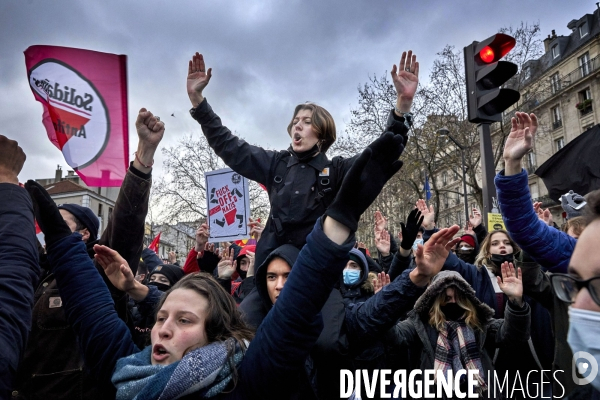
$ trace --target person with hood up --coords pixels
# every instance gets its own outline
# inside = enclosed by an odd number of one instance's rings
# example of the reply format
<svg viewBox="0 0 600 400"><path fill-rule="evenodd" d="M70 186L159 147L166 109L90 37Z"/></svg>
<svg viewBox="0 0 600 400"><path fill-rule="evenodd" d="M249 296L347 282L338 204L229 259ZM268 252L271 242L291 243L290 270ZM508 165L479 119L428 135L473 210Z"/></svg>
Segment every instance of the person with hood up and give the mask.
<svg viewBox="0 0 600 400"><path fill-rule="evenodd" d="M497 282L510 300L507 306L504 319L493 319L494 310L477 298L473 289L461 275L454 271L443 271L434 276L431 283L417 301L413 310L407 319L398 323L388 335L389 344L396 346L407 345L411 348L411 369L453 371L453 377L459 369L478 370L477 390L481 397L494 394L493 390L485 394L492 388L487 380L488 372L494 370L492 359L493 353L498 346L507 346L520 342L526 342L529 337L530 309L522 297L522 284L519 271L515 271L513 265L505 262L502 266L502 278L498 278ZM466 389L466 381L461 380L461 389Z"/></svg>
<svg viewBox="0 0 600 400"><path fill-rule="evenodd" d="M366 257L360 250L353 248L349 254L349 260L342 274L340 285L340 290L345 304L360 302L365 300L374 294L374 289L373 282L369 280L369 268Z"/></svg>
<svg viewBox="0 0 600 400"><path fill-rule="evenodd" d="M454 254L449 254L443 269L458 271L474 289L479 299L494 310L496 318L503 318L505 314L508 300L502 289L496 282L502 272L501 267L505 262L514 263L521 251L505 230L496 230L490 232L482 244L474 264L466 262ZM509 371L513 377L517 370L526 373L533 369L540 370L544 369L549 370L554 349L553 341L548 334L551 330L552 324L549 312L539 303L529 297L525 297L526 302L531 306L531 321L532 330L531 337L528 342L519 344L509 349L501 349L495 357L496 369L502 372ZM517 354L521 359L521 363L514 364L514 358ZM532 378L528 381L532 384L539 383ZM549 385L545 385L543 389L550 390Z"/></svg>
<svg viewBox="0 0 600 400"><path fill-rule="evenodd" d="M479 252L479 246L476 237L470 234L466 233L460 237L460 241L457 246L455 252L458 258L459 258L467 263L474 264L476 257Z"/></svg>
<svg viewBox="0 0 600 400"><path fill-rule="evenodd" d="M376 198L385 184L403 165L399 160L402 137L387 132L363 151L346 175L338 194L326 213L315 225L296 261L294 273L289 274L285 290L274 298L275 303L252 339L252 335L243 322L234 301L215 279L206 274L192 274L180 281L163 296L158 306L157 321L151 333L152 345L142 350L136 347L124 322L118 318L108 291L87 255L79 234L71 232L45 190L30 180L25 185L35 203L36 217L47 239L49 264L60 286L67 317L80 339L86 362L100 382L117 390L117 399L145 398L156 399L215 397L219 399L278 399L290 397L290 383L303 365L322 329L321 310L346 264L346 258L355 240L354 236L360 217ZM148 294L148 288L139 284L123 258L115 251L103 246L95 246L96 258L113 284L131 295L138 291Z"/></svg>
<svg viewBox="0 0 600 400"><path fill-rule="evenodd" d="M269 194L270 214L260 240L257 245L256 261L259 266L271 251L284 244L293 244L300 249L318 217L322 215L334 199L345 175L357 157L348 158L336 157L329 160L325 153L336 140L335 123L332 116L325 108L313 103L305 103L297 105L286 130L291 140L291 146L285 151L272 151L248 144L231 133L212 109L203 93L212 76L212 68L207 68L202 54L195 53L188 64L187 91L192 107L190 114L200 124L208 143L218 156L233 170L245 177L263 185ZM395 108L390 111L385 130L403 137L402 147L406 145L408 138L408 131L412 125L411 107L418 84L419 63L411 51L403 53L398 67L394 65L391 71L392 79L397 95Z"/></svg>

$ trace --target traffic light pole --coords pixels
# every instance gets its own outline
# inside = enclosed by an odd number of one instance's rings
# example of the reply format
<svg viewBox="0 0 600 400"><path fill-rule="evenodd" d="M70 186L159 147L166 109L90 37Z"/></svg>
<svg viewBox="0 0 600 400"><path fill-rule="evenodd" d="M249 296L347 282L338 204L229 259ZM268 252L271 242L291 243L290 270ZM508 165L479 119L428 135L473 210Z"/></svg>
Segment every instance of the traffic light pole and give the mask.
<svg viewBox="0 0 600 400"><path fill-rule="evenodd" d="M496 196L496 189L494 183L495 169L490 130L490 123L481 123L477 126L480 139L481 164L482 172L482 187L483 207L482 214L483 222L489 231L491 229L488 225L488 213L492 211L493 205L493 200Z"/></svg>

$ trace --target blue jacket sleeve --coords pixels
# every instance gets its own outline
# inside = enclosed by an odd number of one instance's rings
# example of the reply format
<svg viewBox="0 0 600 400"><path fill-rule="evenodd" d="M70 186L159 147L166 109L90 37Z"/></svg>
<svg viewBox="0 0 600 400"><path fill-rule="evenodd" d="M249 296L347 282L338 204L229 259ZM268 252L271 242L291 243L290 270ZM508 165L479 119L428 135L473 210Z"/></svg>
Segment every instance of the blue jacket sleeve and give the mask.
<svg viewBox="0 0 600 400"><path fill-rule="evenodd" d="M30 329L34 294L34 288L37 284L39 274L38 253L36 243L32 202L26 190L14 184L6 183L0 183L0 350L0 398L9 398L13 379L27 341Z"/></svg>
<svg viewBox="0 0 600 400"><path fill-rule="evenodd" d="M341 246L334 243L323 233L321 219L319 219L301 252L275 305L269 312L258 329L255 337L248 349L240 368L240 381L236 389L242 391L247 398L275 399L286 398L311 349L317 341L322 329L322 321L319 314L347 262L348 254L354 243L354 234Z"/></svg>
<svg viewBox="0 0 600 400"><path fill-rule="evenodd" d="M220 118L212 109L205 98L197 107L193 116L201 125L202 130L210 146L221 159L233 170L251 180L270 186L271 182L268 182L268 176L277 153L273 151L265 150L260 147L251 145L231 133L227 127L223 126Z"/></svg>
<svg viewBox="0 0 600 400"><path fill-rule="evenodd" d="M405 270L399 277L365 302L352 304L346 308L346 316L345 321L348 335L352 342L375 339L377 335L384 332L393 326L402 315L412 309L418 297L424 293L425 288L420 288L413 284L409 276L410 270Z"/></svg>
<svg viewBox="0 0 600 400"><path fill-rule="evenodd" d="M118 359L132 354L140 350L134 344L128 327L118 316L110 293L88 255L80 234L75 233L53 244L48 250L48 259L51 270L55 275L69 324L74 328L84 353L86 365L100 382L111 385L110 379Z"/></svg>
<svg viewBox="0 0 600 400"><path fill-rule="evenodd" d="M576 242L576 240L565 233L547 225L539 220L532 206L528 183L528 175L523 169L519 175L505 176L503 170L496 175L495 180L499 203L505 225L513 240L537 262L543 267L552 272L566 273Z"/></svg>

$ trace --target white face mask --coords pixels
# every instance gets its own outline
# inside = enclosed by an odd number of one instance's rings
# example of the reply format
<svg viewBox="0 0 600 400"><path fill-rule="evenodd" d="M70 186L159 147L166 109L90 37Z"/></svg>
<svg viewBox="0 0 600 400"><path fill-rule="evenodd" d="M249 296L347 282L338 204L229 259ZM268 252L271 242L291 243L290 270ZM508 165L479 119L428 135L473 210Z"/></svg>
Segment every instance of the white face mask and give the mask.
<svg viewBox="0 0 600 400"><path fill-rule="evenodd" d="M600 390L600 376L598 366L598 360L600 360L600 342L597 337L600 337L600 312L578 309L571 307L569 309L569 328L567 341L574 354L574 362L583 378L576 378L574 371L572 372L575 382L581 385L591 383L596 390Z"/></svg>
<svg viewBox="0 0 600 400"><path fill-rule="evenodd" d="M413 247L413 251L416 251L418 247L418 244L424 245L424 241L421 237L421 239L416 239L413 244L412 249Z"/></svg>

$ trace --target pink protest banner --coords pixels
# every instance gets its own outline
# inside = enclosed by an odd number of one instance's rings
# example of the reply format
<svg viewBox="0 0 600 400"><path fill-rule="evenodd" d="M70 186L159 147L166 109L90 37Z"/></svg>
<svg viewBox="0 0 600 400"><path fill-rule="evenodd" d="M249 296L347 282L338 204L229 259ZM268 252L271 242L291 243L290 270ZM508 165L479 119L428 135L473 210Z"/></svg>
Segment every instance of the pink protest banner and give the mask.
<svg viewBox="0 0 600 400"><path fill-rule="evenodd" d="M29 83L35 98L43 105L43 122L50 140L63 154L68 165L72 167L88 186L97 187L120 186L125 176L128 165L127 81L126 56L80 49L52 46L37 45L30 47L24 52Z"/></svg>

